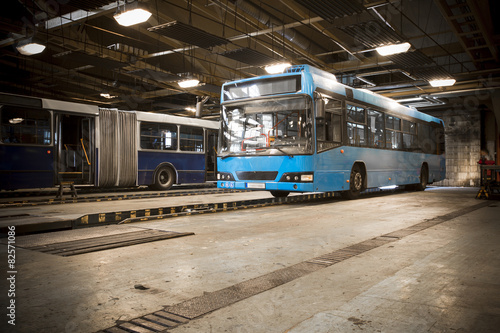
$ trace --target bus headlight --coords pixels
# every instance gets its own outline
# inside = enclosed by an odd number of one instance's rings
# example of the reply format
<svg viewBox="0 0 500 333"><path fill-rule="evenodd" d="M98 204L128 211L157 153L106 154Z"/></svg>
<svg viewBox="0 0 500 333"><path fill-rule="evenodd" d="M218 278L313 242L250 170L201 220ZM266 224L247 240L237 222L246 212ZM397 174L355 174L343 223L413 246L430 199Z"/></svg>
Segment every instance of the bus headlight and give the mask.
<svg viewBox="0 0 500 333"><path fill-rule="evenodd" d="M301 181L304 182L312 182L313 180L313 175L311 174L302 174L300 178Z"/></svg>
<svg viewBox="0 0 500 333"><path fill-rule="evenodd" d="M281 178L279 182L313 182L314 180L314 173L312 172L298 172L294 173L284 173Z"/></svg>
<svg viewBox="0 0 500 333"><path fill-rule="evenodd" d="M235 180L232 174L231 173L223 172L219 172L217 175L217 179L220 180L233 181Z"/></svg>

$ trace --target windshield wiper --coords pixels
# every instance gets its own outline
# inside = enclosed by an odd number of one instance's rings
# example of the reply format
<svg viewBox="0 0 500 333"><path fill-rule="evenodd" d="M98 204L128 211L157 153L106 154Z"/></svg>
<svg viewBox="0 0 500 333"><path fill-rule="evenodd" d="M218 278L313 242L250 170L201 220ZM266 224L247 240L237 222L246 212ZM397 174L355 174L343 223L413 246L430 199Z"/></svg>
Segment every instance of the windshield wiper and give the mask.
<svg viewBox="0 0 500 333"><path fill-rule="evenodd" d="M294 156L294 155L287 152L281 148L280 148L276 146L272 146L268 147L262 147L258 149L266 149L264 150L271 149L275 149L281 152L285 155L290 156L288 157L293 158Z"/></svg>

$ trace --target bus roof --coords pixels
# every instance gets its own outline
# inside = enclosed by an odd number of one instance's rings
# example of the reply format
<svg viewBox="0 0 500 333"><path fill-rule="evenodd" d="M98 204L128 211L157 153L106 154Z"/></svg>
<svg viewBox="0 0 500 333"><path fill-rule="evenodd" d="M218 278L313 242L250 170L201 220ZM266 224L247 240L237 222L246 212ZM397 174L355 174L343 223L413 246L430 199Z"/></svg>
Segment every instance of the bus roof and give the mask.
<svg viewBox="0 0 500 333"><path fill-rule="evenodd" d="M375 93L368 90L353 88L338 82L334 74L328 72L308 65L295 65L287 68L283 74L266 75L258 77L244 79L225 83L223 86L230 85L236 83L244 83L256 80L262 80L300 74L306 79L302 81L301 93L306 93L310 95L319 88L327 94L330 92L337 96L342 96L348 101L356 102L369 105L391 113L397 116L414 118L429 122L442 123L441 119L432 116L419 111L416 109L400 104L395 100ZM312 78L308 81L307 77ZM224 98L222 93L221 98Z"/></svg>

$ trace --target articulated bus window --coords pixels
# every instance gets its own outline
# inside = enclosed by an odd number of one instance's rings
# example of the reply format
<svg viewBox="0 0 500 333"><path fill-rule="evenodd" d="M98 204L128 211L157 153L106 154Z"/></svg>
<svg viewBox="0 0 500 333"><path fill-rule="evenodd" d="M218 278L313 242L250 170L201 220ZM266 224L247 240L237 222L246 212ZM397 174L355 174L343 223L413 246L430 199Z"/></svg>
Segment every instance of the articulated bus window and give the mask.
<svg viewBox="0 0 500 333"><path fill-rule="evenodd" d="M0 111L1 115L1 139L3 143L16 144L25 144L50 145L51 143L50 113L47 110L23 108L8 106L3 106Z"/></svg>
<svg viewBox="0 0 500 333"><path fill-rule="evenodd" d="M203 128L190 127L186 126L181 126L180 133L180 148L182 151L186 151L203 152Z"/></svg>
<svg viewBox="0 0 500 333"><path fill-rule="evenodd" d="M177 150L177 125L160 123L142 122L140 128L140 142L141 148L145 149L168 150Z"/></svg>

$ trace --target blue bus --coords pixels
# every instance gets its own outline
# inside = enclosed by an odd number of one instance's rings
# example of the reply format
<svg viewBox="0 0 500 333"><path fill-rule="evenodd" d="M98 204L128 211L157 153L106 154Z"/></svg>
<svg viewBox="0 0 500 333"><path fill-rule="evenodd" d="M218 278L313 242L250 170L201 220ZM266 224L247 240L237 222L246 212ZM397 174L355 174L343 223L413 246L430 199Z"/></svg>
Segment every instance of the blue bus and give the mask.
<svg viewBox="0 0 500 333"><path fill-rule="evenodd" d="M216 154L219 122L200 119L136 111L123 111L84 104L0 93L0 190L8 190L51 187L63 184L83 185L101 187L129 187L147 185L158 190L168 190L173 184L198 183L216 180Z"/></svg>
<svg viewBox="0 0 500 333"><path fill-rule="evenodd" d="M222 88L221 105L221 130L219 141L217 184L219 188L262 190L270 191L275 197L285 197L291 192L315 192L338 191L347 198L354 199L364 190L370 188L405 185L409 188L424 190L429 183L445 179L445 165L444 126L442 120L402 105L393 100L366 90L353 89L338 82L333 74L307 65L290 66L281 74L264 76L225 83Z"/></svg>

